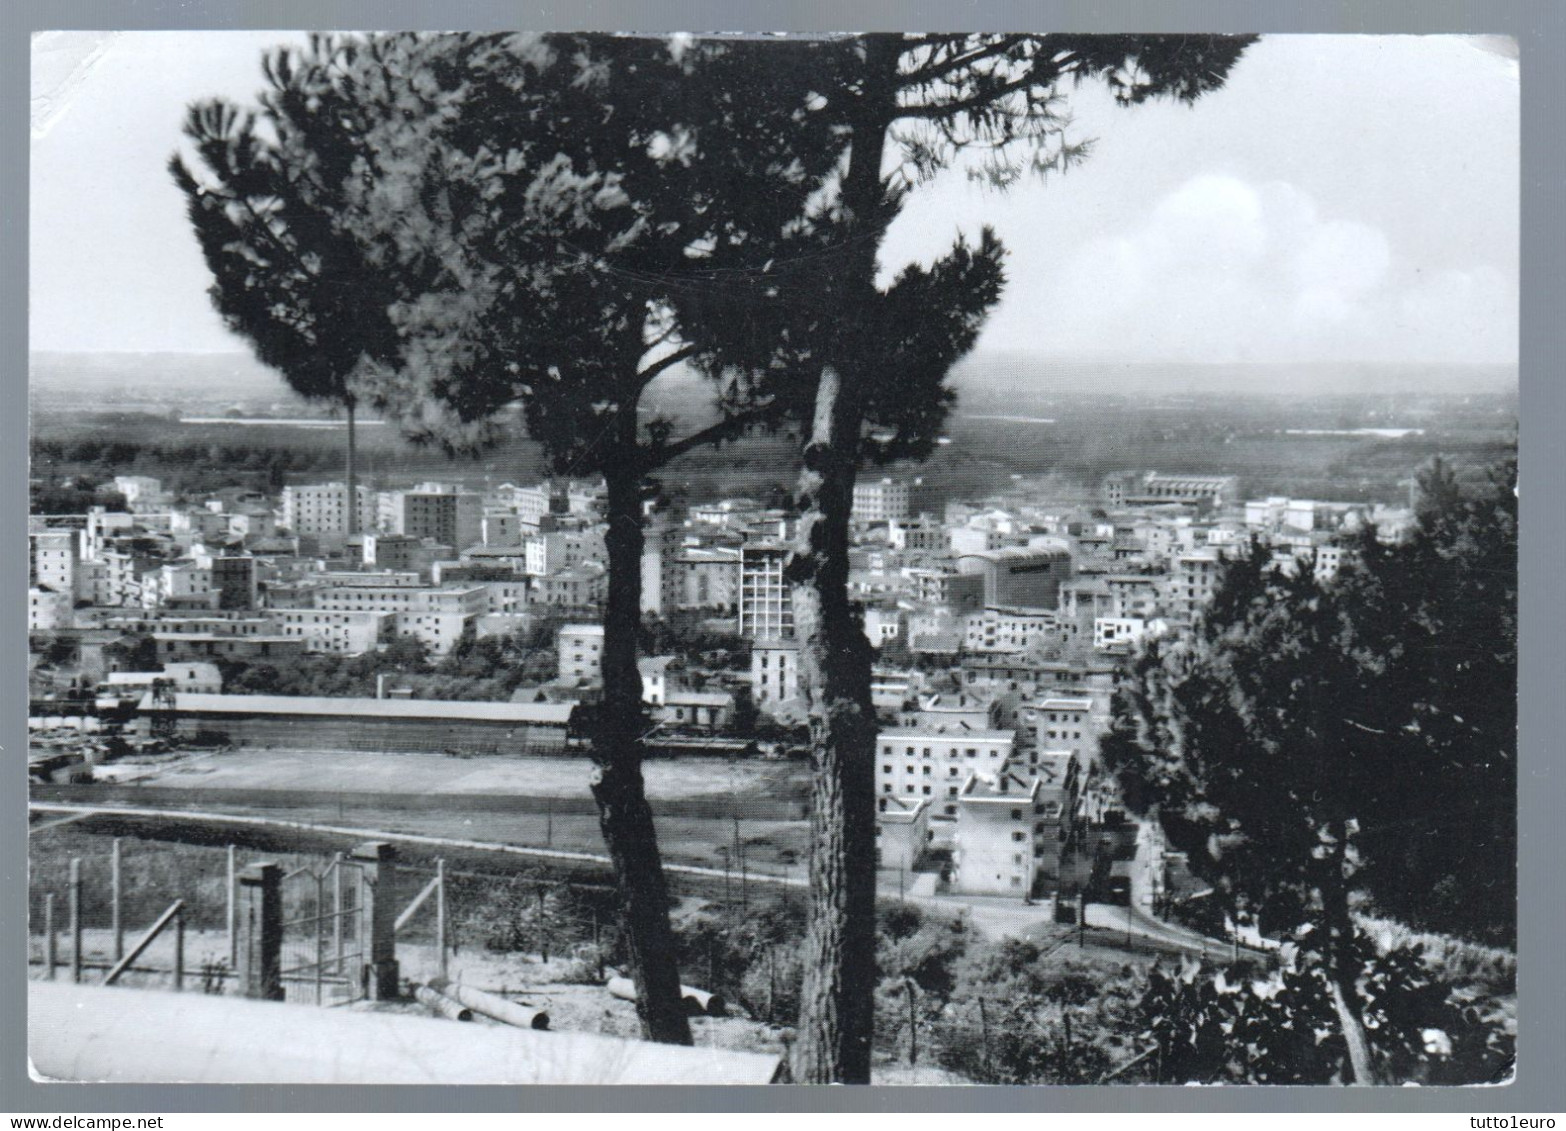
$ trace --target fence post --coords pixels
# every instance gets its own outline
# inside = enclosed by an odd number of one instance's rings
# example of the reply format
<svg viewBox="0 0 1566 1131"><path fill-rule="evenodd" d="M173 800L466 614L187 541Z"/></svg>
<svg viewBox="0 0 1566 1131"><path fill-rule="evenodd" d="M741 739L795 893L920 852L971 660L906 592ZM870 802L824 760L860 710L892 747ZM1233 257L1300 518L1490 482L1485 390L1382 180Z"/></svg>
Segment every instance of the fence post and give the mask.
<svg viewBox="0 0 1566 1131"><path fill-rule="evenodd" d="M57 953L56 948L56 936L54 918L54 895L51 891L44 896L45 960L48 980L54 980L56 976Z"/></svg>
<svg viewBox="0 0 1566 1131"><path fill-rule="evenodd" d="M363 955L362 977L366 996L376 1001L394 999L398 993L399 973L395 952L395 921L397 917L395 847L385 842L368 842L355 848L349 857L360 865L362 897L359 913L362 931L368 930L368 945L361 947Z"/></svg>
<svg viewBox="0 0 1566 1131"><path fill-rule="evenodd" d="M593 947L597 965L597 973L599 982L604 982L604 967L603 950L601 944L601 927L599 910L596 903L593 908Z"/></svg>
<svg viewBox="0 0 1566 1131"><path fill-rule="evenodd" d="M324 970L326 964L324 919L325 895L325 882L324 875L315 875L315 904L313 926L315 944L314 967L314 980L315 1002L318 1006L322 1003Z"/></svg>
<svg viewBox="0 0 1566 1131"><path fill-rule="evenodd" d="M111 852L111 925L113 937L113 961L118 962L124 955L124 937L122 921L122 876L121 839L116 837L112 839Z"/></svg>
<svg viewBox="0 0 1566 1131"><path fill-rule="evenodd" d="M917 1015L913 980L905 975L905 991L908 1001L910 1041L909 1046L909 1060L910 1066L916 1066L918 1049L917 1040Z"/></svg>
<svg viewBox="0 0 1566 1131"><path fill-rule="evenodd" d="M173 975L175 992L183 991L185 946L185 922L183 910L176 915L175 926L175 942Z"/></svg>
<svg viewBox="0 0 1566 1131"><path fill-rule="evenodd" d="M541 881L537 886L538 907L537 920L539 942L541 961L546 964L549 960L549 945L546 900L546 885Z"/></svg>
<svg viewBox="0 0 1566 1131"><path fill-rule="evenodd" d="M981 1023L982 1053L986 1075L990 1074L990 1031L987 1016L986 1003L984 997L980 996L978 1001Z"/></svg>
<svg viewBox="0 0 1566 1131"><path fill-rule="evenodd" d="M83 961L82 944L81 897L81 858L73 857L70 862L69 871L69 926L72 942L72 979L74 983L80 983L82 979L82 967Z"/></svg>
<svg viewBox="0 0 1566 1131"><path fill-rule="evenodd" d="M279 1001L285 999L281 978L282 917L281 886L281 868L274 862L251 864L238 877L247 926L246 943L242 950L241 989L244 997Z"/></svg>
<svg viewBox="0 0 1566 1131"><path fill-rule="evenodd" d="M333 870L334 878L333 937L335 956L334 972L340 976L343 970L344 946L344 860L342 852L334 853Z"/></svg>
<svg viewBox="0 0 1566 1131"><path fill-rule="evenodd" d="M226 923L229 946L229 964L230 970L237 972L239 961L239 945L237 921L238 889L235 846L231 843L227 848L227 896Z"/></svg>
<svg viewBox="0 0 1566 1131"><path fill-rule="evenodd" d="M442 978L447 977L447 912L444 859L437 859L436 875L437 879L436 898L436 931L438 951L438 971Z"/></svg>

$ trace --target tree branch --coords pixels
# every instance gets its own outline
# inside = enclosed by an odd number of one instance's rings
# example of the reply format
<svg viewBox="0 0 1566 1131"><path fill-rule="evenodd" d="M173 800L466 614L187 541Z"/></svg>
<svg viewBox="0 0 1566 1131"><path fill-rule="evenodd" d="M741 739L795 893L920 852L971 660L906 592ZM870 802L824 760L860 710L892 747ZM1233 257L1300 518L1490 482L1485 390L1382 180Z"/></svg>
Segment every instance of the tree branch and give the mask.
<svg viewBox="0 0 1566 1131"><path fill-rule="evenodd" d="M981 60L1003 54L1024 37L1017 35L1008 35L981 48L953 56L943 63L926 65L899 77L905 85L925 85L964 67Z"/></svg>
<svg viewBox="0 0 1566 1131"><path fill-rule="evenodd" d="M637 373L636 378L639 389L644 389L659 375L676 364L694 355L698 351L695 345L688 345L651 363Z"/></svg>
<svg viewBox="0 0 1566 1131"><path fill-rule="evenodd" d="M1058 73L1046 81L1030 69L1028 73L983 93L950 102L897 107L895 111L898 118L915 118L927 120L937 120L968 111L984 108L995 108L997 101L1012 93L1034 86L1049 86L1058 78Z"/></svg>
<svg viewBox="0 0 1566 1131"><path fill-rule="evenodd" d="M711 425L674 442L663 445L648 455L646 470L662 466L690 451L709 443L716 443L735 438L749 425L766 419L775 409L770 402L718 421Z"/></svg>

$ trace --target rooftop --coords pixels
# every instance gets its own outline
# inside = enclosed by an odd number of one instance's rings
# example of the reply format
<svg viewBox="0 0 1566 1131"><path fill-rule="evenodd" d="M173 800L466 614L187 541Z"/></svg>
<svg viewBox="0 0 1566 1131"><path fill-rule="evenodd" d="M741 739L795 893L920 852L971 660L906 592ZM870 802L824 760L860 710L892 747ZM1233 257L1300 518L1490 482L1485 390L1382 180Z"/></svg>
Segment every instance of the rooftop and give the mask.
<svg viewBox="0 0 1566 1131"><path fill-rule="evenodd" d="M959 738L967 740L987 742L1014 742L1015 736L1014 731L973 728L959 723L951 726L895 727L880 730L878 740L921 738L948 739Z"/></svg>
<svg viewBox="0 0 1566 1131"><path fill-rule="evenodd" d="M566 725L576 704L491 702L257 695L236 695L177 693L173 709L180 712L215 714L304 715L323 717L355 716L394 719L438 719L456 722L478 721ZM149 695L141 700L139 710L150 710L153 704Z"/></svg>
<svg viewBox="0 0 1566 1131"><path fill-rule="evenodd" d="M960 796L961 801L976 802L1014 802L1031 799L1040 786L1036 779L1030 779L1008 767L996 774L975 773L967 781Z"/></svg>

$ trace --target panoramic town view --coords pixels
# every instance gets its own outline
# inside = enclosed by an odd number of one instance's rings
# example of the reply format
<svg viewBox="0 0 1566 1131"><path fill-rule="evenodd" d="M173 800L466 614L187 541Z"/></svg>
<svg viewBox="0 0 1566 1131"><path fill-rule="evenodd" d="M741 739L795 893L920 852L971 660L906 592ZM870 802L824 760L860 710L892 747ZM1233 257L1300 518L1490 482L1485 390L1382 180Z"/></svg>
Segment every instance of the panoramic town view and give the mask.
<svg viewBox="0 0 1566 1131"><path fill-rule="evenodd" d="M1505 43L1465 38L884 34L789 38L433 34L47 33L34 39L28 631L29 1055L37 1080L206 1083L971 1084L1490 1084L1511 1079L1516 1058L1517 73ZM1456 114L1476 137L1475 173L1457 187L1426 183ZM123 170L129 216L86 207L108 169ZM1343 162L1307 152L1355 120ZM1385 112L1360 120L1355 95L1374 74Z"/></svg>

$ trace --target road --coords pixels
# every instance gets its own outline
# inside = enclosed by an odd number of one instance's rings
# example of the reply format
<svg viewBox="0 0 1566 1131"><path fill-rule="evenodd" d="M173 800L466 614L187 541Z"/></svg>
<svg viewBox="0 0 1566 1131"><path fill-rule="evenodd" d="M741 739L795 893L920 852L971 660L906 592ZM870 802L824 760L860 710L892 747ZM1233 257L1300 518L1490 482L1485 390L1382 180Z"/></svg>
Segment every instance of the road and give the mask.
<svg viewBox="0 0 1566 1131"><path fill-rule="evenodd" d="M528 859L611 866L606 855L458 838L430 836L359 827L187 810L167 810L128 806L96 806L49 802L29 802L30 812L56 817L55 824L96 816L161 817L173 821L210 823L297 830L310 833L415 844L428 848L446 848L481 851ZM1028 904L1002 897L903 894L901 898L932 913L953 916L967 914L976 929L989 938L1037 936L1055 925L1053 901ZM1157 920L1137 908L1092 903L1086 905L1086 925L1179 949L1186 954L1222 959L1232 951L1229 942L1206 938L1186 928ZM780 875L756 870L749 871L749 882L801 890L807 883L800 868L796 873ZM726 878L723 869L671 863L664 866L669 873L711 880ZM882 899L900 895L896 872L882 872L877 886Z"/></svg>

